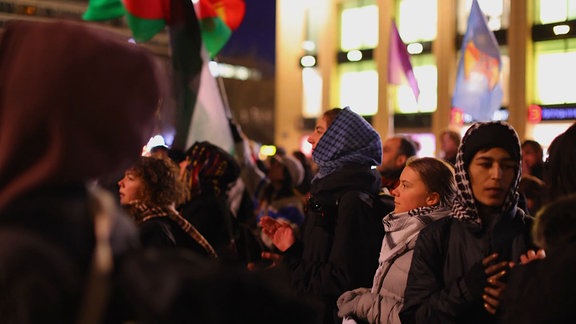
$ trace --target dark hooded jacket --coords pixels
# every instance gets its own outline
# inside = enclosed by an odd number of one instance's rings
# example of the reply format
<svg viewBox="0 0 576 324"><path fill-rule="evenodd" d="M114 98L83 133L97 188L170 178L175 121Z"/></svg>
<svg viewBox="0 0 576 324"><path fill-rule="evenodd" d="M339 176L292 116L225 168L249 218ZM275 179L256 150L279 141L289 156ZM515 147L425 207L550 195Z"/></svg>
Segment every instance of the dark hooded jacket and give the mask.
<svg viewBox="0 0 576 324"><path fill-rule="evenodd" d="M96 237L108 237L103 245L110 244L112 255L118 256L137 242L136 231L127 217L112 207L113 199L88 186L92 181L124 169L138 157L152 130L155 113L161 97L161 78L153 57L143 49L103 30L72 22L38 22L12 21L7 24L0 46L0 227L6 231L22 231L59 251L60 257L70 263L62 268L73 269L77 285L72 290L65 291L44 281L45 277L37 277L35 290L26 292L22 283L31 282L35 267L43 267L40 263L28 268L24 260L18 273L1 271L2 306L0 317L6 322L28 322L23 316L35 316L27 320L59 323L74 322L79 315L78 310L86 298L84 290L93 262ZM63 302L44 312L33 303L40 296L53 296L67 294ZM95 235L94 219L107 215L110 232L100 236Z"/></svg>
<svg viewBox="0 0 576 324"><path fill-rule="evenodd" d="M531 219L517 205L518 197L517 188L520 176L520 167L516 166L516 175L499 214L495 216L489 224L483 224L479 216L466 169L470 160L478 150L490 147L501 147L508 151L515 160L519 162L519 145L516 133L507 123L477 123L468 130L458 151L456 167L457 196L450 216L433 223L421 231L415 249L411 267L409 271L404 303L400 316L402 323L496 323L496 318L484 309L482 296L487 280L481 260L491 254L497 252L501 261L519 262L520 256L532 247L530 235Z"/></svg>
<svg viewBox="0 0 576 324"><path fill-rule="evenodd" d="M381 154L381 141L379 136L362 117L345 108L341 111L317 144L313 157L321 169L326 165L328 171L319 173L323 177L316 177L312 182L310 199L308 200L306 217L301 229L302 239L285 251L283 262L289 267L293 285L299 292L322 301L324 305L324 323L333 323L338 322L336 302L338 296L345 291L355 288L370 285L375 271L378 265L378 256L383 234L381 220L374 216L373 204L380 187L380 177L378 171L371 167L380 164Z"/></svg>

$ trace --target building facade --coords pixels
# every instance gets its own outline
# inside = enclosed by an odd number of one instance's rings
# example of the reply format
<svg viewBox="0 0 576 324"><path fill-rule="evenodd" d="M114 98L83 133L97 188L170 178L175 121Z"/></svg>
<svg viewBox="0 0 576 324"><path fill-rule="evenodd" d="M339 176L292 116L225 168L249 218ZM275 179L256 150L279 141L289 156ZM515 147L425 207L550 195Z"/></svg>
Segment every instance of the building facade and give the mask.
<svg viewBox="0 0 576 324"><path fill-rule="evenodd" d="M472 120L467 116L455 116L451 104L461 46L472 0L277 0L275 143L286 148L308 150L305 140L312 130L316 118L330 108L348 106L366 117L380 133L382 137L401 133L412 137L421 144L420 155L437 155L436 135L446 128L455 128L463 132ZM486 16L489 27L494 33L499 44L502 57L501 82L504 94L500 111L495 114L494 119L506 120L517 130L522 140L535 139L546 148L553 138L572 124L576 118L576 91L571 90L572 69L576 69L576 0L478 0L480 7ZM409 87L388 84L388 45L392 20L396 23L401 37L411 54L411 60L420 89L419 101L415 100Z"/></svg>

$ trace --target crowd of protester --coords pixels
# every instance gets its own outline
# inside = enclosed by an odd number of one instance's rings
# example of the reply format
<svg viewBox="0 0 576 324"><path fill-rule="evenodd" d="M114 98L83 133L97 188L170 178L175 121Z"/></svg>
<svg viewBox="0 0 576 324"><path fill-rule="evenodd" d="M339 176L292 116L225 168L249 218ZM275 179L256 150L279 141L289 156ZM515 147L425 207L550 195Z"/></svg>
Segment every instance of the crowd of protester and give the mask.
<svg viewBox="0 0 576 324"><path fill-rule="evenodd" d="M282 150L267 159L259 159L250 140L233 120L229 121L235 144L234 154L203 140L181 150L162 145L143 157L141 149L153 131L157 116L168 93L166 77L147 51L106 32L71 22L10 22L0 44L0 305L1 323L507 323L569 323L576 315L576 281L571 277L576 268L576 123L552 141L546 159L538 141L520 139L514 128L505 122L473 122L462 138L452 129L439 135L442 151L439 157L417 157L417 143L399 134L383 140L371 124L348 107L330 109L320 116L308 141L312 147L311 158L298 151L288 154Z"/></svg>

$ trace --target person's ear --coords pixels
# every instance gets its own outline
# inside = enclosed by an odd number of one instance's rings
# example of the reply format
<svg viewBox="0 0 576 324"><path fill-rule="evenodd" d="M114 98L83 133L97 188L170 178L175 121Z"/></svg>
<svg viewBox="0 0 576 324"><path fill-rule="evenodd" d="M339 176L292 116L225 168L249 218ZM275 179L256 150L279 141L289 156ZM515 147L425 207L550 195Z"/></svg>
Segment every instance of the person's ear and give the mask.
<svg viewBox="0 0 576 324"><path fill-rule="evenodd" d="M427 195L426 202L427 206L432 206L437 205L440 201L440 196L437 192L433 192Z"/></svg>
<svg viewBox="0 0 576 324"><path fill-rule="evenodd" d="M397 165L398 167L402 167L405 166L407 160L407 156L403 154L400 154L396 159Z"/></svg>

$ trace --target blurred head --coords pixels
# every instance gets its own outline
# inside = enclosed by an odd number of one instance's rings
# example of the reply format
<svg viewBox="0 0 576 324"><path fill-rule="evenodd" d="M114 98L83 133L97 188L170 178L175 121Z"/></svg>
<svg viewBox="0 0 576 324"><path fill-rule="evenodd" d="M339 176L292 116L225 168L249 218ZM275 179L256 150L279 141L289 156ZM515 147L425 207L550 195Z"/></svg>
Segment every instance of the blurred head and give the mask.
<svg viewBox="0 0 576 324"><path fill-rule="evenodd" d="M382 162L380 166L378 166L378 170L382 173L398 171L402 170L406 164L407 160L411 157L416 155L416 148L413 142L408 138L401 136L395 136L384 140L382 148Z"/></svg>
<svg viewBox="0 0 576 324"><path fill-rule="evenodd" d="M268 178L273 182L277 182L281 183L286 187L291 189L301 184L304 177L304 170L301 163L294 157L284 155L286 156L275 156L271 158L270 163L270 167L268 171Z"/></svg>
<svg viewBox="0 0 576 324"><path fill-rule="evenodd" d="M316 122L315 128L313 132L309 137L307 141L312 145L312 149L314 150L317 144L321 138L327 130L341 110L341 108L333 108L333 109L326 111Z"/></svg>
<svg viewBox="0 0 576 324"><path fill-rule="evenodd" d="M444 130L440 135L440 141L441 149L444 154L444 158L448 159L451 158L455 158L461 141L461 137L459 133L453 130Z"/></svg>
<svg viewBox="0 0 576 324"><path fill-rule="evenodd" d="M537 165L543 165L543 151L541 145L537 142L533 140L526 140L521 144L522 163L523 169L530 174L532 173L529 171Z"/></svg>
<svg viewBox="0 0 576 324"><path fill-rule="evenodd" d="M400 184L392 191L395 206L394 213L406 212L415 208L439 205L446 206L450 206L456 191L456 187L453 168L445 162L435 158L427 157L422 158L410 158L400 176Z"/></svg>
<svg viewBox="0 0 576 324"><path fill-rule="evenodd" d="M146 204L158 206L177 205L185 201L187 190L184 184L179 179L179 170L176 164L169 159L149 157L141 157L135 164L126 170L124 178L118 181L120 197L120 204L125 205L135 201L139 201Z"/></svg>
<svg viewBox="0 0 576 324"><path fill-rule="evenodd" d="M522 175L521 179L519 183L518 191L523 194L526 200L526 206L530 215L535 215L537 211L541 208L545 198L545 185L543 181L536 177L529 175Z"/></svg>
<svg viewBox="0 0 576 324"><path fill-rule="evenodd" d="M548 150L548 157L546 163L545 178L545 182L548 188L548 200L554 199L567 194L576 193L576 163L576 131L576 122L564 132L556 137L552 142Z"/></svg>
<svg viewBox="0 0 576 324"><path fill-rule="evenodd" d="M205 141L201 142L195 142L186 152L186 159L180 164L181 170L181 177L190 191L191 197L194 197L202 193L211 193L217 196L224 195L228 192L229 187L233 185L240 175L240 167L234 157L219 147L208 142Z"/></svg>
<svg viewBox="0 0 576 324"><path fill-rule="evenodd" d="M144 48L127 42L125 38L85 24L63 21L51 22L9 21L0 44L0 109L0 208L16 196L39 187L62 186L81 183L114 174L123 170L137 158L152 132L156 113L166 93L166 79L152 55Z"/></svg>
<svg viewBox="0 0 576 324"><path fill-rule="evenodd" d="M537 213L532 230L532 234L534 242L539 247L547 250L547 252L560 248L568 244L576 242L576 194L571 194L562 197L545 206Z"/></svg>

